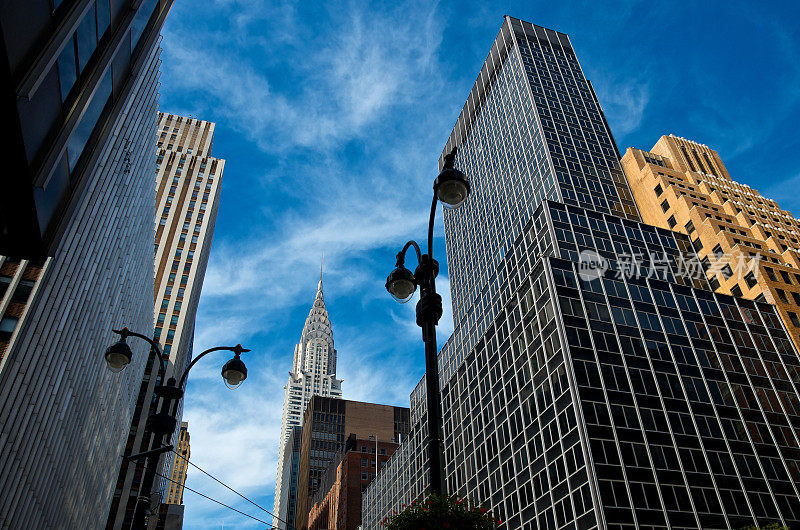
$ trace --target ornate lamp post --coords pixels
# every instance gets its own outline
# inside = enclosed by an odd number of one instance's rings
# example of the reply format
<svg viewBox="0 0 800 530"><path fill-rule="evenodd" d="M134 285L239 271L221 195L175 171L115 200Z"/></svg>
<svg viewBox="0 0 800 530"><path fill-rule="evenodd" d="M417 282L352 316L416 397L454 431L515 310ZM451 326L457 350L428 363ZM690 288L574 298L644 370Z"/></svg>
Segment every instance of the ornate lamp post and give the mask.
<svg viewBox="0 0 800 530"><path fill-rule="evenodd" d="M184 395L184 386L190 369L202 358L209 353L222 350L232 351L235 355L222 367L222 376L228 388L237 388L247 378L247 369L240 357L241 353L251 351L238 344L232 347L221 346L207 349L194 358L182 375L180 381L176 383L175 378L170 378L165 384L155 387L155 394L161 398L160 410L148 417L146 429L153 433L150 449L145 452L127 456L125 460L133 460L141 458L147 458L146 468L135 510L132 528L137 530L146 528L146 512L150 502L150 496L153 486L160 455L173 449L172 445L163 445L166 437L174 433L177 423L175 415L178 404ZM120 330L111 330L120 336L120 340L108 347L104 355L109 369L113 372L120 372L132 361L132 352L126 341L128 337L136 337L148 342L157 355L159 362L159 372L162 382L166 376L166 359L159 344L148 336L131 331L126 327Z"/></svg>
<svg viewBox="0 0 800 530"><path fill-rule="evenodd" d="M420 286L420 299L416 307L416 322L421 327L423 341L425 346L427 422L428 431L427 450L430 467L430 490L432 494L442 494L445 490L443 470L441 442L442 438L441 404L435 328L443 312L441 296L437 294L435 287L435 279L439 271L438 262L432 258L433 232L437 201L441 201L446 208L456 208L465 202L470 190L469 183L464 174L453 168L456 151L456 147L445 158L443 169L434 182L428 230L427 254L422 254L419 245L414 241L409 241L397 255L396 267L387 278L386 289L399 303L406 303ZM414 274L404 266L406 252L413 246L417 256L418 264Z"/></svg>

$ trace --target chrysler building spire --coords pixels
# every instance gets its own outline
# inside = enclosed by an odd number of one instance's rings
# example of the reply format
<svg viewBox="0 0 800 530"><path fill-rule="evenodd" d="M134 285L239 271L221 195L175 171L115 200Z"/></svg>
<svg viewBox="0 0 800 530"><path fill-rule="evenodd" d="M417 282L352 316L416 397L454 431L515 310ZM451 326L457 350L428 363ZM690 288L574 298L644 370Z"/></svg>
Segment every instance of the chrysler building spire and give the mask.
<svg viewBox="0 0 800 530"><path fill-rule="evenodd" d="M274 528L284 528L285 524L280 521L286 519L289 511L291 484L286 481L291 479L291 473L286 473L285 467L291 465L284 457L285 448L293 428L302 426L304 412L312 395L341 398L341 380L336 378L337 353L335 349L331 322L324 300L321 262L319 280L316 295L301 333L300 340L295 347L292 366L285 390L276 487L274 512L277 517L273 523Z"/></svg>

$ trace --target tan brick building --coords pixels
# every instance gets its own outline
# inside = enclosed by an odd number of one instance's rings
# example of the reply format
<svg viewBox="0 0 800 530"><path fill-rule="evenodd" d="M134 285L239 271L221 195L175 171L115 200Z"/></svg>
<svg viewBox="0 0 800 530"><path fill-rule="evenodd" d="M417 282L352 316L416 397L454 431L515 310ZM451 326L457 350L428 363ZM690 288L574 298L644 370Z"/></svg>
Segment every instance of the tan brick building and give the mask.
<svg viewBox="0 0 800 530"><path fill-rule="evenodd" d="M188 462L191 453L190 448L190 439L187 422L181 422L176 451L179 457L174 459L172 470L170 477L173 482L170 482L165 504L183 504L183 496L185 484L187 476Z"/></svg>
<svg viewBox="0 0 800 530"><path fill-rule="evenodd" d="M157 120L156 169L154 177L155 200L154 268L153 301L154 336L168 359L166 377L180 378L192 357L195 318L212 244L226 160L211 156L215 126L212 122L160 112ZM151 434L146 428L147 417L155 410L154 389L159 382L159 364L151 351L141 383L134 417L130 427L126 453L146 451L150 448ZM128 527L133 516L146 460L122 463L106 527L115 530ZM160 473L165 476L172 471L174 455L168 453L161 458ZM167 499L169 482L162 478L158 488L162 502ZM182 402L178 410L179 420L182 413ZM175 438L170 442L177 446Z"/></svg>
<svg viewBox="0 0 800 530"><path fill-rule="evenodd" d="M752 188L732 180L718 153L705 145L671 135L661 137L650 152L629 147L622 159L622 165L642 217L646 223L688 234L692 240L711 285L717 292L766 301L775 304L796 346L800 349L800 221Z"/></svg>
<svg viewBox="0 0 800 530"><path fill-rule="evenodd" d="M47 263L45 259L40 259L31 261L23 259L0 256L0 364L11 343L16 337L15 332L18 328L18 324L26 314L29 302L32 298L33 293L38 287L38 281Z"/></svg>

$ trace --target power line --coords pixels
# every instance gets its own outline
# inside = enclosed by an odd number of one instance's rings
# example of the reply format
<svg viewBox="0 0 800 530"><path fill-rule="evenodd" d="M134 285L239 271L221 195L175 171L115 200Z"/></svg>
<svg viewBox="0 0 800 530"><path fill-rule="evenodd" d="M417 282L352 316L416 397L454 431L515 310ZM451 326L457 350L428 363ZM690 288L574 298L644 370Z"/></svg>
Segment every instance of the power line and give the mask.
<svg viewBox="0 0 800 530"><path fill-rule="evenodd" d="M236 512L244 516L254 520L267 525L271 527L271 523L269 523L239 510L228 505L189 487L182 484L170 478L163 475L158 472L155 472L156 475L169 481L176 484L181 485L185 489L201 496L207 499L220 505Z"/></svg>
<svg viewBox="0 0 800 530"><path fill-rule="evenodd" d="M294 528L293 524L279 518L269 511L236 490L215 477L190 460L173 449L174 454L179 457L212 479L226 488L252 504L274 518L278 521L285 524L287 529Z"/></svg>

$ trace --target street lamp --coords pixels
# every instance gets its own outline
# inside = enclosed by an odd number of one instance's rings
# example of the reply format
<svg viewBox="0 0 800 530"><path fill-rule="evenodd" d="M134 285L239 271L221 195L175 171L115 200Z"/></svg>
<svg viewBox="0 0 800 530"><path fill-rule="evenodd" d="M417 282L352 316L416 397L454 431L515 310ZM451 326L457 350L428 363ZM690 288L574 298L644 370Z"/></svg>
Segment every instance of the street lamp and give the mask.
<svg viewBox="0 0 800 530"><path fill-rule="evenodd" d="M427 421L428 432L427 449L430 466L430 490L432 494L441 495L445 490L443 470L441 442L442 438L441 403L435 328L443 312L441 296L436 293L435 279L439 271L438 262L432 258L433 230L437 201L441 201L446 208L457 208L464 202L470 191L470 185L463 173L453 167L456 153L456 147L445 157L443 169L434 182L428 229L427 254L422 254L419 245L414 241L409 241L397 255L396 267L387 278L386 288L395 300L405 304L420 286L420 298L416 308L416 321L422 330L422 336L425 346ZM405 267L405 254L413 246L417 256L418 265L414 273Z"/></svg>
<svg viewBox="0 0 800 530"><path fill-rule="evenodd" d="M137 530L146 528L146 509L149 504L159 458L161 454L174 449L172 445L163 445L165 436L173 434L177 425L176 413L177 405L184 395L184 388L189 371L200 359L209 353L222 350L231 351L235 354L223 367L221 373L226 385L230 388L238 388L247 377L247 369L240 357L241 353L252 351L238 344L232 347L220 346L207 349L194 358L183 373L178 383L172 376L165 384L155 387L155 394L162 399L160 410L148 416L146 428L153 434L149 451L124 457L128 461L147 457L147 465L135 511L132 528ZM114 374L124 369L132 361L132 352L126 341L129 336L142 339L149 343L159 360L159 372L162 382L166 377L166 358L157 342L148 336L131 331L126 326L120 330L111 330L120 336L120 340L107 348L104 357L109 368ZM146 497L140 493L145 491Z"/></svg>

